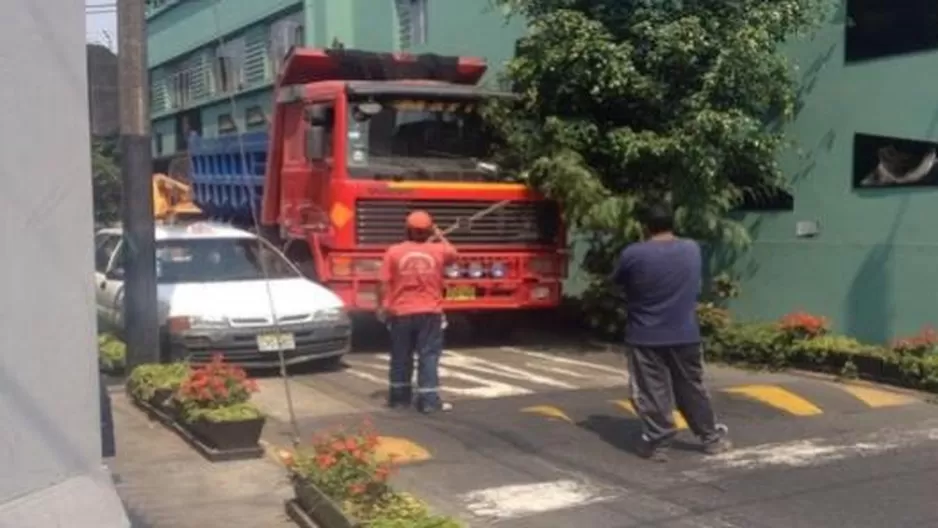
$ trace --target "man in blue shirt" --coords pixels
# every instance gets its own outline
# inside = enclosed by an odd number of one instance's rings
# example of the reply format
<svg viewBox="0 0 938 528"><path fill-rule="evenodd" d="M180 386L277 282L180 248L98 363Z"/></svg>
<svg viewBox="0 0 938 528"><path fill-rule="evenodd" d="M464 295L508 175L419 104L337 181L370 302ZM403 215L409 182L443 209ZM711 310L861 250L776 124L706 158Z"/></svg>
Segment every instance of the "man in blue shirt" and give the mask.
<svg viewBox="0 0 938 528"><path fill-rule="evenodd" d="M703 384L703 365L700 333L696 313L696 306L701 284L702 262L700 247L695 241L676 237L673 231L673 212L669 207L658 205L649 208L643 221L647 240L624 248L611 279L624 290L627 306L625 341L628 348L628 363L632 405L641 419L643 432L639 452L641 456L658 461L667 461L666 449L677 431L672 417L675 403L695 435L700 439L706 454L719 454L731 448L726 426L717 423L709 395Z"/></svg>

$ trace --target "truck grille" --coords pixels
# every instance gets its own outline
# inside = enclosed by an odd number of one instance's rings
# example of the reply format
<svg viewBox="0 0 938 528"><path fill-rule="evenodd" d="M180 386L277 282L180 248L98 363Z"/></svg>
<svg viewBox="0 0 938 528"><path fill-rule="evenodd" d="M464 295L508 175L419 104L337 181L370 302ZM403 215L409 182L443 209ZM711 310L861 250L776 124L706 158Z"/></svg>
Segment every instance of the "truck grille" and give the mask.
<svg viewBox="0 0 938 528"><path fill-rule="evenodd" d="M405 236L404 220L409 212L418 209L427 211L441 229L445 229L461 219L462 225L447 236L455 244L504 245L543 245L555 243L559 228L559 209L555 203L549 201L527 202L512 202L478 219L467 225L468 218L498 203L491 201L441 201L437 200L417 201L391 200L358 200L356 204L356 239L359 244L377 244L386 245L402 241Z"/></svg>

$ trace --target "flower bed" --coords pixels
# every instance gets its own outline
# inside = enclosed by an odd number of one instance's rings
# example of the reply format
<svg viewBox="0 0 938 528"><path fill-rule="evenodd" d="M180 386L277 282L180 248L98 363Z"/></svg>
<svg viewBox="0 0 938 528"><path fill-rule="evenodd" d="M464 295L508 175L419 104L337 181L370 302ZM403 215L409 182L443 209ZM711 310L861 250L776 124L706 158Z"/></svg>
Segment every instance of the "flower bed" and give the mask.
<svg viewBox="0 0 938 528"><path fill-rule="evenodd" d="M286 503L287 514L301 527L338 528L366 527L371 528L460 528L462 524L450 518L433 515L425 504L410 495L395 491L389 484L389 479L395 469L392 461L379 461L376 455L378 437L367 422L357 430L336 432L314 438L312 447L298 451L288 463L290 477L294 487L295 498Z"/></svg>
<svg viewBox="0 0 938 528"><path fill-rule="evenodd" d="M220 355L215 355L210 363L194 368L185 363L140 365L132 372L127 382L128 394L137 406L178 434L210 461L231 460L260 457L264 453L258 443L265 421L263 413L249 401L251 394L257 390L256 384L243 369L225 363Z"/></svg>
<svg viewBox="0 0 938 528"><path fill-rule="evenodd" d="M790 313L774 323L737 323L732 321L728 313L710 304L703 304L697 309L709 360L742 365L779 369L796 368L825 372L849 378L857 378L931 391L938 391L938 332L930 328L925 328L914 336L898 339L888 346L872 346L845 336L831 334L829 321L825 318L802 312Z"/></svg>

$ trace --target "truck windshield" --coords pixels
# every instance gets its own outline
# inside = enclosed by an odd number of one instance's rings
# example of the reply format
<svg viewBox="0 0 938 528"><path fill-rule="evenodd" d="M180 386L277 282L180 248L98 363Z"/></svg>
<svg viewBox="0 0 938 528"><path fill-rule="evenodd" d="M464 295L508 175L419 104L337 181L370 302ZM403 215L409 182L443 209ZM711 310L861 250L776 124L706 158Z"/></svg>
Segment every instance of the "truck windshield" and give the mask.
<svg viewBox="0 0 938 528"><path fill-rule="evenodd" d="M301 277L295 268L287 262L283 256L265 243L249 238L197 238L159 241L156 247L157 265L157 280L159 284L204 283L263 280L265 276L262 262L266 265L267 275L270 279L289 279Z"/></svg>
<svg viewBox="0 0 938 528"><path fill-rule="evenodd" d="M353 177L380 178L383 173L399 174L404 171L406 179L459 180L473 180L492 179L491 170L484 170L479 166L489 157L494 139L478 112L479 100L392 98L385 97L360 101L351 101L348 122L348 156L349 174ZM361 111L360 103L367 103L371 108L370 114Z"/></svg>

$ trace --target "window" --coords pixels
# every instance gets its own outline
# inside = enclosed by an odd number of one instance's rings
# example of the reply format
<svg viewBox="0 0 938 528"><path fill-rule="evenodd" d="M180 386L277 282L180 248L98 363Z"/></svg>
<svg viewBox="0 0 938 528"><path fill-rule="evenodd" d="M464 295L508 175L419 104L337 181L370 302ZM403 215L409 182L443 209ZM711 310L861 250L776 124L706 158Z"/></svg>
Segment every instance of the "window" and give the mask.
<svg viewBox="0 0 938 528"><path fill-rule="evenodd" d="M225 134L229 134L237 132L237 126L235 121L230 114L223 114L218 117L218 134L221 135Z"/></svg>
<svg viewBox="0 0 938 528"><path fill-rule="evenodd" d="M253 106L246 109L245 116L246 128L250 129L263 128L267 126L267 118L266 114L261 106Z"/></svg>
<svg viewBox="0 0 938 528"><path fill-rule="evenodd" d="M154 148L154 154L157 156L161 156L163 153L163 134L158 132L153 134Z"/></svg>
<svg viewBox="0 0 938 528"><path fill-rule="evenodd" d="M284 19L274 22L270 28L269 54L270 62L273 66L273 75L278 74L283 64L283 60L292 47L297 46L302 46L305 40L304 29L302 22L302 14L294 14Z"/></svg>
<svg viewBox="0 0 938 528"><path fill-rule="evenodd" d="M925 51L938 49L938 3L933 0L847 0L847 20L845 32L845 62L849 63Z"/></svg>
<svg viewBox="0 0 938 528"><path fill-rule="evenodd" d="M854 153L853 188L932 186L938 186L938 144L928 141L915 140L865 134L854 134Z"/></svg>
<svg viewBox="0 0 938 528"><path fill-rule="evenodd" d="M429 12L428 4L429 0L397 0L397 11L400 35L400 47L407 48L414 46L425 45L428 41L428 34Z"/></svg>
<svg viewBox="0 0 938 528"><path fill-rule="evenodd" d="M102 234L97 236L95 252L95 268L96 272L102 273L106 272L112 256L120 241L120 237L112 234Z"/></svg>
<svg viewBox="0 0 938 528"><path fill-rule="evenodd" d="M266 267L266 276L273 280L300 278L300 274L282 255L266 242L253 238L202 238L160 241L156 246L157 268L157 283L165 284L246 281L264 280Z"/></svg>
<svg viewBox="0 0 938 528"><path fill-rule="evenodd" d="M742 203L735 208L739 211L762 212L785 211L792 211L794 208L794 199L793 195L783 188L777 187L765 190L764 191L748 193L743 197Z"/></svg>
<svg viewBox="0 0 938 528"><path fill-rule="evenodd" d="M191 99L190 87L191 79L191 71L183 64L175 69L169 76L170 82L170 99L172 108L182 108L188 105Z"/></svg>
<svg viewBox="0 0 938 528"><path fill-rule="evenodd" d="M216 93L225 93L240 90L244 84L244 65L246 46L243 38L238 38L217 46L214 73Z"/></svg>

